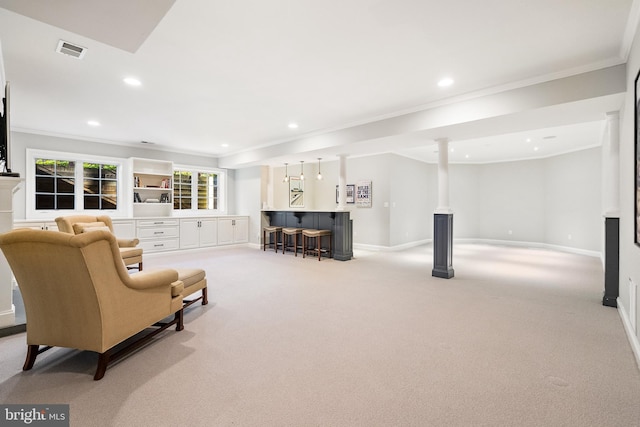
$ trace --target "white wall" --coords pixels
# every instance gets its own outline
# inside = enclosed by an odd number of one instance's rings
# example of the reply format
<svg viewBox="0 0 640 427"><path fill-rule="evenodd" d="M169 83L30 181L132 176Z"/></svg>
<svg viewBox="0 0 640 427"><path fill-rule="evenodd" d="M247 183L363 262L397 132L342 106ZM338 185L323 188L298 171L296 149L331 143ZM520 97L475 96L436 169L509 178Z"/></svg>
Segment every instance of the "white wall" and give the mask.
<svg viewBox="0 0 640 427"><path fill-rule="evenodd" d="M594 148L543 159L474 165L451 164L449 170L451 207L454 212L454 239L481 239L548 244L597 253L602 252L601 179L601 148ZM354 184L361 179L371 179L373 193L372 208L357 208L353 205L347 205L353 220L354 244L381 248L398 247L431 239L433 232L433 213L437 204L437 166L392 154L347 158L347 184ZM338 161L330 161L322 164L324 181L315 181L306 166L305 209L335 210L335 186L338 182ZM275 169L274 174L276 201L274 209L288 209L288 185L281 183L285 167ZM289 168L289 175L299 175L299 164Z"/></svg>
<svg viewBox="0 0 640 427"><path fill-rule="evenodd" d="M640 284L640 248L634 244L634 205L636 198L634 185L635 179L634 161L635 157L634 146L634 81L640 67L640 32L636 32L629 59L627 63L627 93L624 106L621 115L620 144L620 263L619 306L629 315L631 304L628 281L632 280L635 284ZM632 325L635 325L635 341L637 345L640 329L637 317L628 319ZM640 304L640 300L636 297L635 305Z"/></svg>
<svg viewBox="0 0 640 427"><path fill-rule="evenodd" d="M389 160L391 173L389 177L390 182L389 189L390 234L389 238L390 246L398 246L415 242L422 242L432 238L433 230L433 213L437 204L437 166L398 156L390 156Z"/></svg>
<svg viewBox="0 0 640 427"><path fill-rule="evenodd" d="M602 252L601 181L601 152L599 147L544 159L475 165L450 165L451 204L454 214L454 238L470 238L539 243L573 248L594 252Z"/></svg>
<svg viewBox="0 0 640 427"><path fill-rule="evenodd" d="M544 161L545 193L545 231L544 242L549 244L572 247L601 252L603 247L603 234L604 220L602 214L602 160L601 148L594 148L569 154L549 158Z"/></svg>
<svg viewBox="0 0 640 427"><path fill-rule="evenodd" d="M489 165L483 165L480 169L478 183L480 187L478 191L478 210L479 222L478 237L484 239L510 240L528 242L543 242L545 234L545 200L544 167L543 162L539 160L500 163Z"/></svg>
<svg viewBox="0 0 640 427"><path fill-rule="evenodd" d="M235 198L235 206L234 213L238 215L249 215L249 242L258 244L260 241L262 227L261 220L262 196L261 198L262 189L263 169L258 167L239 169L232 171L234 176Z"/></svg>

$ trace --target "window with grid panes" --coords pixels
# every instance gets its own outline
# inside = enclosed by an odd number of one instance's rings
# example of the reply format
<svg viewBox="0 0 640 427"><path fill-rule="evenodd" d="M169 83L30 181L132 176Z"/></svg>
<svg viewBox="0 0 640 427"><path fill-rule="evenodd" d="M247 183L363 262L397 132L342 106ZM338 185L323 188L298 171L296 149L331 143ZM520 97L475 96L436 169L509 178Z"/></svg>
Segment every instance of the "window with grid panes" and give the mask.
<svg viewBox="0 0 640 427"><path fill-rule="evenodd" d="M75 161L38 158L35 162L35 210L71 210L75 209Z"/></svg>
<svg viewBox="0 0 640 427"><path fill-rule="evenodd" d="M117 180L118 176L117 165L107 164L89 163L85 162L83 165L83 190L84 196L83 201L85 210L110 210L117 209Z"/></svg>
<svg viewBox="0 0 640 427"><path fill-rule="evenodd" d="M203 173L199 172L198 175L197 191L198 195L198 209L218 209L218 175L215 173Z"/></svg>
<svg viewBox="0 0 640 427"><path fill-rule="evenodd" d="M26 149L26 162L32 166L27 169L26 185L28 194L32 194L26 201L27 217L49 216L54 211L66 211L67 215L73 212L80 214L86 211L110 211L110 215L121 215L125 213L124 208L118 201L120 197L121 187L118 183L122 166L122 159L93 156L82 154Z"/></svg>
<svg viewBox="0 0 640 427"><path fill-rule="evenodd" d="M177 210L205 213L204 211L211 211L224 212L224 207L222 189L225 175L225 171L221 170L208 170L200 167L178 166L174 170L174 209Z"/></svg>
<svg viewBox="0 0 640 427"><path fill-rule="evenodd" d="M186 210L191 209L192 203L192 174L190 171L180 170L174 170L174 180L173 178L174 191L173 198L175 210Z"/></svg>

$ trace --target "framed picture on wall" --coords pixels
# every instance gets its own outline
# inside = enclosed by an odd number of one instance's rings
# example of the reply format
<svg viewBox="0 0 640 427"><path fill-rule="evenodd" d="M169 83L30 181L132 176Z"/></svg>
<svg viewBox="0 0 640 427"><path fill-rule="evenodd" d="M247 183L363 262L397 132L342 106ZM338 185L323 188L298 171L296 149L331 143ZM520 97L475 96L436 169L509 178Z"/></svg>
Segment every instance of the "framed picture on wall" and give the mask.
<svg viewBox="0 0 640 427"><path fill-rule="evenodd" d="M372 208L372 182L369 180L364 181L358 181L356 188L356 207Z"/></svg>
<svg viewBox="0 0 640 427"><path fill-rule="evenodd" d="M289 207L294 208L304 208L304 181L298 177L290 177L289 182Z"/></svg>
<svg viewBox="0 0 640 427"><path fill-rule="evenodd" d="M349 184L351 185L346 185L346 203L349 204L354 204L355 202L355 185L353 184ZM339 204L339 187L340 186L336 185L336 204Z"/></svg>
<svg viewBox="0 0 640 427"><path fill-rule="evenodd" d="M635 221L634 219L635 236L634 240L636 244L640 246L640 151L639 147L640 141L640 99L639 97L640 93L639 86L640 70L635 78L634 91L634 160L635 166L634 181L634 205Z"/></svg>

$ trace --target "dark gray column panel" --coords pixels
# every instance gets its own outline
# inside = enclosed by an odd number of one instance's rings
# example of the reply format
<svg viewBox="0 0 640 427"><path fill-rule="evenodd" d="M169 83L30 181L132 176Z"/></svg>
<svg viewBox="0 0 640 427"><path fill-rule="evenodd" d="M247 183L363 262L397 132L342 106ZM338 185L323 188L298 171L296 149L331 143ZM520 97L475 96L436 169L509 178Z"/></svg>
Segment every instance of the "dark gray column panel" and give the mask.
<svg viewBox="0 0 640 427"><path fill-rule="evenodd" d="M619 218L609 217L605 219L605 287L602 305L613 307L617 307L617 298L619 295Z"/></svg>
<svg viewBox="0 0 640 427"><path fill-rule="evenodd" d="M433 262L432 276L448 279L454 277L454 271L452 265L452 250L453 228L453 214L434 214L434 219Z"/></svg>

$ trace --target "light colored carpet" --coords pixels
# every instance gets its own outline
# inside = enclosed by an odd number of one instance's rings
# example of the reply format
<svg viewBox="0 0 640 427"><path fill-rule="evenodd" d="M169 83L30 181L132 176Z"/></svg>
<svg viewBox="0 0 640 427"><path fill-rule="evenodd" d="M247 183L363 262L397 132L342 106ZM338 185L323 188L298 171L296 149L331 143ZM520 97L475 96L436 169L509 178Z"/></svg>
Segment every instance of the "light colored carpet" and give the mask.
<svg viewBox="0 0 640 427"><path fill-rule="evenodd" d="M92 380L97 358L96 354L56 348L38 357L33 371L21 372L26 349L24 333L0 339L0 401L6 403L70 403L72 426L609 426L640 426L640 374L616 309L602 306L602 267L599 259L554 251L458 243L454 248L455 278L448 280L431 278L431 246L423 246L399 252L356 252L356 259L346 262L310 259L240 247L148 257L144 267L205 267L209 281L210 305L188 309L184 332L167 331L146 347L110 367L102 381Z"/></svg>

